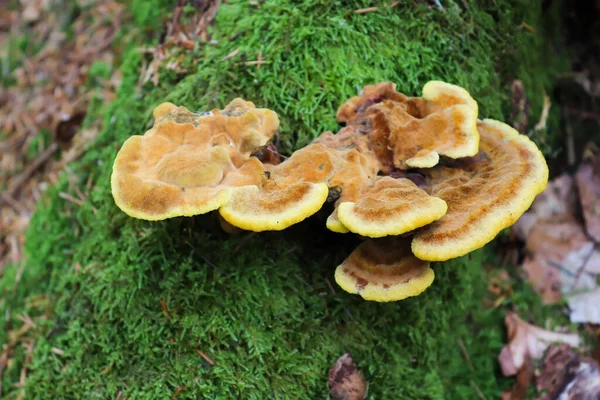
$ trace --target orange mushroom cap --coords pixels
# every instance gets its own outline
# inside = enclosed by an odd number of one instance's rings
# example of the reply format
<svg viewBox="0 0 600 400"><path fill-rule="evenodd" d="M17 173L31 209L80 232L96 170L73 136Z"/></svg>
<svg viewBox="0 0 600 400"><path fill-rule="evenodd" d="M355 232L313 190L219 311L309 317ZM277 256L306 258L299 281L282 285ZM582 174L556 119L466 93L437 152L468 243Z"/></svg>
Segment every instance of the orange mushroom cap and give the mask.
<svg viewBox="0 0 600 400"><path fill-rule="evenodd" d="M130 216L150 220L158 220L179 216L188 216L202 214L218 208L227 202L232 194L230 185L224 184L233 175L246 175L239 177L246 184L257 185L262 178L262 167L249 161L250 155L266 144L277 131L279 123L277 115L269 109L257 109L253 103L235 98L224 110L215 110L202 114L193 113L183 107L178 107L170 103L163 103L154 109L155 125L142 136L133 136L126 140L116 157L111 178L112 193L117 206Z"/></svg>
<svg viewBox="0 0 600 400"><path fill-rule="evenodd" d="M401 169L434 167L439 161L440 155L455 158L474 156L478 150L479 137L476 126L478 114L478 106L476 102L465 89L458 86L439 81L430 81L423 86L423 98L409 97L396 91L396 85L389 82L366 86L360 96L353 97L338 108L337 120L351 124L365 123L368 127L369 147L374 151L382 166L381 171L387 174L395 167Z"/></svg>
<svg viewBox="0 0 600 400"><path fill-rule="evenodd" d="M382 82L372 85L368 85L364 87L359 95L352 97L339 107L337 112L336 117L339 122L352 123L358 115L374 104L380 103L385 100L391 100L403 103L409 102L409 97L401 93L396 91L396 84L389 82Z"/></svg>
<svg viewBox="0 0 600 400"><path fill-rule="evenodd" d="M329 197L329 187L336 190L345 190L376 177L376 166L370 165L368 159L354 148L337 149L324 145L319 141L295 152L285 161L276 165L266 165L268 178L256 187L247 187L236 189L228 202L221 207L219 212L228 223L241 228L255 231L284 229L303 220L318 211Z"/></svg>
<svg viewBox="0 0 600 400"><path fill-rule="evenodd" d="M420 230L415 234L412 245L413 252L420 259L432 261L443 261L464 255L483 246L489 242L502 230L512 225L531 205L535 197L545 189L548 181L548 167L542 154L531 140L506 124L495 120L486 119L477 123L481 137L479 156L454 161L445 166L440 166L427 170L423 170L432 195L445 200L448 205L448 211L445 216Z"/></svg>
<svg viewBox="0 0 600 400"><path fill-rule="evenodd" d="M359 198L354 201L342 201L337 208L337 217L341 223L352 232L369 237L381 237L391 235L399 235L424 226L444 216L447 210L447 205L442 199L430 196L411 181L407 179L396 179L389 177L380 177L373 185L365 188L360 193Z"/></svg>
<svg viewBox="0 0 600 400"><path fill-rule="evenodd" d="M465 89L444 82L430 81L423 88L423 98L410 98L405 102L386 100L369 108L366 112L372 124L372 138L375 150L386 166L392 164L399 169L420 168L428 168L437 165L440 155L455 158L474 156L478 152L479 136L476 125L478 113L478 106Z"/></svg>
<svg viewBox="0 0 600 400"><path fill-rule="evenodd" d="M381 302L397 301L413 296L417 296L430 286L434 279L434 271L429 267L429 262L418 259L411 253L410 244L410 239L393 237L378 239L370 239L360 244L341 265L336 268L335 279L339 286L347 292L360 295L366 300Z"/></svg>
<svg viewBox="0 0 600 400"><path fill-rule="evenodd" d="M318 211L326 201L328 194L328 186L324 183L298 182L283 186L279 186L273 179L266 179L261 186L251 186L241 187L234 190L230 199L220 207L219 212L224 219L232 225L243 229L257 232L270 230L275 231L282 230L305 219Z"/></svg>

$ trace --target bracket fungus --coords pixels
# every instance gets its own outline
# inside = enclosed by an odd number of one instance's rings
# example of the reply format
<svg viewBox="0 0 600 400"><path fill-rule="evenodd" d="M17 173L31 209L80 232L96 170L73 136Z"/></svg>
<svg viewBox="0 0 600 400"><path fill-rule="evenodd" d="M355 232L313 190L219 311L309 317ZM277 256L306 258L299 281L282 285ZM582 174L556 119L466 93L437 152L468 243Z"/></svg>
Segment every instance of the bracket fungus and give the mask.
<svg viewBox="0 0 600 400"><path fill-rule="evenodd" d="M183 107L178 107L170 103L164 103L155 108L153 115L155 120L153 127L142 136L136 135L127 139L119 151L113 165L111 180L112 193L117 206L130 216L148 220L158 220L180 216L190 216L204 213L217 209L230 200L233 186L258 184L263 176L262 164L249 156L268 143L279 127L278 115L269 109L257 109L253 103L235 99L223 110L216 110L203 114L193 113Z"/></svg>
<svg viewBox="0 0 600 400"><path fill-rule="evenodd" d="M396 301L418 295L430 286L434 279L434 272L431 268L428 261L420 260L411 253L410 239L394 237L388 237L380 239L371 239L360 244L341 265L336 268L335 279L342 289L350 293L358 294L366 300L382 302Z"/></svg>
<svg viewBox="0 0 600 400"><path fill-rule="evenodd" d="M445 166L439 166L424 172L432 195L442 198L448 203L448 213L439 220L417 232L412 245L413 251L417 257L432 261L443 261L464 255L483 246L489 242L502 230L514 224L519 217L530 207L535 197L545 189L548 181L548 168L544 157L532 141L505 123L489 119L478 122L478 129L481 135L480 152L478 156L455 161Z"/></svg>
<svg viewBox="0 0 600 400"><path fill-rule="evenodd" d="M434 167L439 161L440 155L455 158L474 156L478 151L479 136L476 124L478 113L478 106L476 102L464 88L438 81L430 81L424 85L422 98L410 97L396 91L395 84L387 82L365 87L361 95L350 99L339 108L337 115L339 122L353 123L365 117L371 126L371 140L374 150L385 167L384 172L389 172L394 167L401 169Z"/></svg>
<svg viewBox="0 0 600 400"><path fill-rule="evenodd" d="M112 192L116 205L130 216L150 220L196 215L218 210L221 225L229 232L282 230L315 214L327 202L334 202L334 210L327 219L326 228L339 233L355 233L367 239L336 268L335 279L343 289L369 300L387 302L418 295L432 284L434 275L429 263L462 256L487 244L503 229L510 226L529 208L535 197L545 189L548 178L548 167L542 154L531 140L502 122L478 118L478 104L464 88L438 81L430 81L423 86L422 97L409 97L397 91L395 83L385 82L366 86L361 93L342 104L336 114L338 120L347 124L336 133L326 132L281 162L271 141L279 126L278 114L238 98L222 109L199 114L165 102L154 110L154 126L142 136L133 136L126 140L115 159L111 181Z"/></svg>
<svg viewBox="0 0 600 400"><path fill-rule="evenodd" d="M531 205L535 197L546 188L548 177L548 168L543 155L530 139L504 123L490 119L478 120L478 105L464 89L435 81L425 84L422 98L410 98L398 93L392 83L382 83L366 87L361 95L350 99L338 109L337 119L350 125L364 125L370 145L380 164L378 183L355 194L356 201L343 201L337 207L332 226L342 232L350 231L369 237L403 235L402 243L411 243L412 252L394 252L394 245L380 243L369 238L336 269L336 281L346 291L363 295L373 275L372 270L383 263L378 257L386 245L391 258L383 264L413 263L415 258L424 262L441 261L462 256L487 244L503 229L511 226ZM408 197L384 195L382 182L390 182L389 187L419 188L421 193L411 191ZM366 300L389 301L403 299L403 294L380 296L367 293ZM353 279L339 271L348 271L351 265L353 276L364 276L361 280ZM395 209L397 220L389 213ZM419 185L412 182L417 177ZM396 212L403 208L404 214Z"/></svg>
<svg viewBox="0 0 600 400"><path fill-rule="evenodd" d="M375 238L392 235L399 235L426 225L444 216L447 210L446 202L439 198L430 196L408 179L396 179L389 177L381 177L372 186L368 187L360 193L360 198L356 202L344 201L339 204L337 211L339 221L350 231L361 235Z"/></svg>

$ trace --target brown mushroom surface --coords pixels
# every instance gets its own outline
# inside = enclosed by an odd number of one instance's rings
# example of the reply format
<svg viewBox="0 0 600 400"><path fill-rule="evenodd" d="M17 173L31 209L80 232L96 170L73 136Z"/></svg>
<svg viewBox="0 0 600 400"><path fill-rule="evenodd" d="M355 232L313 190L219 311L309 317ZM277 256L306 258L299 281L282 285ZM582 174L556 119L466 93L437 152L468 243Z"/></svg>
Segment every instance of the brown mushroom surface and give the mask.
<svg viewBox="0 0 600 400"><path fill-rule="evenodd" d="M382 302L398 301L413 296L417 296L430 286L434 279L434 273L427 261L420 260L413 255L410 248L410 239L393 237L378 239L370 239L360 244L342 264L338 266L335 272L335 279L339 286L347 292L360 295L366 300Z"/></svg>
<svg viewBox="0 0 600 400"><path fill-rule="evenodd" d="M442 82L432 81L424 85L423 98L410 98L405 102L386 100L369 108L366 113L372 123L372 137L373 147L388 169L392 166L402 169L417 168L428 168L437 165L440 155L455 158L473 156L478 152L479 136L476 125L478 110L477 104L463 88Z"/></svg>
<svg viewBox="0 0 600 400"><path fill-rule="evenodd" d="M267 109L257 109L253 103L236 98L224 109L201 114L193 113L183 107L178 107L170 103L163 103L154 109L155 125L142 136L133 136L126 140L116 157L111 178L112 193L117 206L130 216L148 220L158 220L179 216L188 216L202 214L218 208L227 202L232 194L231 188L241 184L255 185L262 181L264 170L261 163L254 159L250 160L250 155L266 145L278 129L279 122L276 113Z"/></svg>
<svg viewBox="0 0 600 400"><path fill-rule="evenodd" d="M372 85L368 85L364 87L359 95L352 97L339 107L337 112L336 117L339 122L352 123L358 115L374 104L380 103L385 100L391 100L403 103L407 103L410 98L402 93L396 91L396 84L389 82L383 82Z"/></svg>
<svg viewBox="0 0 600 400"><path fill-rule="evenodd" d="M501 230L510 226L529 208L535 197L546 188L548 177L548 167L542 154L536 146L527 136L519 134L515 129L499 121L486 119L478 122L478 129L481 135L480 152L476 157L454 160L445 165L422 171L430 188L431 195L445 200L448 206L448 211L445 216L420 230L416 233L412 245L413 252L420 259L432 261L442 261L461 256L482 247L493 239Z"/></svg>

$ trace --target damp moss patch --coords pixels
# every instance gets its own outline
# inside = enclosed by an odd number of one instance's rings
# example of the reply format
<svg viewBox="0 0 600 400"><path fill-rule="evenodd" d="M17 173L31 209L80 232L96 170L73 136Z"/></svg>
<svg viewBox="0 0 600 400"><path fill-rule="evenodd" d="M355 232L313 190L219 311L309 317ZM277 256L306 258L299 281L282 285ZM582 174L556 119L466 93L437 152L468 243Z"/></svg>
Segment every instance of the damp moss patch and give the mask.
<svg viewBox="0 0 600 400"><path fill-rule="evenodd" d="M350 351L368 381L368 398L417 399L476 398L473 382L490 399L511 383L499 378L495 357L503 343L502 310L484 310L483 305L487 284L481 263L491 257L489 247L466 257L434 265L436 280L421 296L396 303L377 304L343 292L333 282L333 271L357 243L354 237L326 232L324 212L284 232L229 236L221 232L213 215L148 222L129 218L113 204L109 181L113 159L124 139L150 128L152 108L166 100L198 111L222 106L237 96L275 110L281 118L280 147L287 155L326 130L336 131L335 109L364 85L385 80L396 82L400 91L417 96L427 80L439 79L466 87L480 104L480 116L504 119L510 112L510 81L520 77L532 99L551 87L553 74L563 65L545 39L540 2L500 0L485 2L443 1L444 10L423 2L406 2L393 7L381 6L377 11L358 15L354 10L372 6L371 2L310 0L291 3L273 0L262 2L230 1L221 7L211 31L211 41L184 55L181 73L162 69L159 85L138 86L142 55L133 47L125 53L118 99L102 111L104 129L82 159L71 166L40 203L27 234L25 264L9 266L0 280L0 342L11 344L11 362L2 373L2 396L34 398L134 398L138 399L177 398L311 399L327 397L327 370L343 352ZM82 206L66 201L59 193L76 194L76 187L89 195ZM155 8L146 6L138 22L144 29ZM463 343L477 369L471 370L458 343ZM26 371L25 387L16 385ZM537 33L522 27L525 20ZM36 324L23 329L30 317Z"/></svg>

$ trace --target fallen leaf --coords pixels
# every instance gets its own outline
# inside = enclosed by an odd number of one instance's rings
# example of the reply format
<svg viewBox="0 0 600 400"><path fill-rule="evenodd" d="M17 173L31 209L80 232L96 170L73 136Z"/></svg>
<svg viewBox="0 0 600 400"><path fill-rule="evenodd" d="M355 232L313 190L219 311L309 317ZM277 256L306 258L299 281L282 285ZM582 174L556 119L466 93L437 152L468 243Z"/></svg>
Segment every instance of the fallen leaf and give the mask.
<svg viewBox="0 0 600 400"><path fill-rule="evenodd" d="M529 210L514 225L514 233L526 243L527 254L522 266L528 280L546 303L555 303L572 292L593 290L597 286L595 274L600 274L600 253L595 247L594 242L588 238L582 223L576 217L578 201L575 180L567 175L562 175L549 183L548 187L534 202Z"/></svg>
<svg viewBox="0 0 600 400"><path fill-rule="evenodd" d="M330 370L328 376L331 395L337 400L361 400L365 398L366 392L366 381L358 369L357 365L352 359L350 353L344 353L336 362Z"/></svg>
<svg viewBox="0 0 600 400"><path fill-rule="evenodd" d="M572 218L578 205L578 199L576 193L575 182L573 178L566 174L562 174L548 183L546 190L537 196L530 208L513 226L513 231L521 240L526 241L530 230L539 221L547 220L545 221L568 219Z"/></svg>
<svg viewBox="0 0 600 400"><path fill-rule="evenodd" d="M600 324L600 288L593 291L576 294L567 298L570 311L570 320L574 323L585 323Z"/></svg>
<svg viewBox="0 0 600 400"><path fill-rule="evenodd" d="M600 398L600 375L597 363L592 358L581 357L567 345L563 344L559 345L551 345L545 355L537 381L537 387L538 391L547 391L544 395L538 398L538 400L550 400L554 399L575 400L596 400Z"/></svg>
<svg viewBox="0 0 600 400"><path fill-rule="evenodd" d="M592 161L584 163L580 166L576 174L576 179L585 221L586 230L592 239L600 244L600 159L595 157Z"/></svg>
<svg viewBox="0 0 600 400"><path fill-rule="evenodd" d="M580 343L580 338L578 334L567 334L551 332L530 324L524 321L515 313L507 313L505 319L505 323L508 333L508 343L501 351L498 358L502 371L505 376L515 375L525 365L527 358L536 359L540 359L550 344L554 342L559 342L566 343L574 347L578 347Z"/></svg>
<svg viewBox="0 0 600 400"><path fill-rule="evenodd" d="M525 399L528 391L533 379L535 371L535 366L532 360L528 358L524 364L519 370L517 374L516 380L512 388L502 393L502 400L521 400Z"/></svg>

